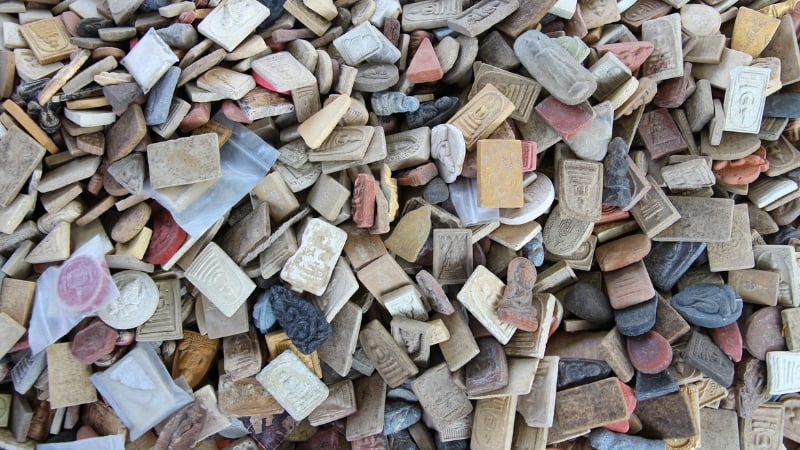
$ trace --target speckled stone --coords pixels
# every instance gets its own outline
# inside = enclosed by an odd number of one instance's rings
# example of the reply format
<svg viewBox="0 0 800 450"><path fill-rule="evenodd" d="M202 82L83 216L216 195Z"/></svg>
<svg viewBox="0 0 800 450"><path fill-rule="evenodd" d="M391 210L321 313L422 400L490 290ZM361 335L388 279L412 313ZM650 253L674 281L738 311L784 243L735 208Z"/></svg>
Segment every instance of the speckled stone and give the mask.
<svg viewBox="0 0 800 450"><path fill-rule="evenodd" d="M564 299L564 307L569 311L581 318L604 327L611 327L614 323L614 311L610 304L609 299L602 290L589 283L583 282L579 282L574 285L566 295Z"/></svg>
<svg viewBox="0 0 800 450"><path fill-rule="evenodd" d="M642 424L643 429L641 435L647 437L670 439L683 439L690 438L698 434L699 430L692 417L691 410L692 406L688 394L681 391L664 396L639 402L635 412Z"/></svg>
<svg viewBox="0 0 800 450"><path fill-rule="evenodd" d="M616 325L620 333L624 336L637 336L645 333L653 328L655 324L658 301L658 293L653 298L645 302L626 308L614 311L614 317Z"/></svg>
<svg viewBox="0 0 800 450"><path fill-rule="evenodd" d="M423 198L431 204L439 204L449 200L449 189L444 180L440 177L436 177L427 184L425 186L423 190Z"/></svg>
<svg viewBox="0 0 800 450"><path fill-rule="evenodd" d="M738 298L733 288L728 285L717 285L709 283L700 283L688 287L673 296L670 304L691 324L711 328L721 327L731 323L738 319L742 312L743 302Z"/></svg>

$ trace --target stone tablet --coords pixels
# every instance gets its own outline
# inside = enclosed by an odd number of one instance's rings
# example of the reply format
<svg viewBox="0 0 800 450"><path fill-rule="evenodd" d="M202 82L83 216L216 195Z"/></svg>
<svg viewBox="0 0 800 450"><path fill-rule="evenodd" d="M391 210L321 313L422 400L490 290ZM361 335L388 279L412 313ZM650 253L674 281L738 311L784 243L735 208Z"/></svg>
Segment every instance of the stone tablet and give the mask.
<svg viewBox="0 0 800 450"><path fill-rule="evenodd" d="M187 269L185 274L188 280L195 286L227 317L231 317L246 300L255 288L255 284L250 279L234 261L215 243L211 242L195 258Z"/></svg>
<svg viewBox="0 0 800 450"><path fill-rule="evenodd" d="M696 197L668 197L670 203L674 206L680 215L680 219L663 231L652 237L653 241L713 242L728 242L731 238L731 232L733 225L733 200L725 199L707 199Z"/></svg>
<svg viewBox="0 0 800 450"><path fill-rule="evenodd" d="M296 420L301 420L307 417L328 397L329 388L316 377L291 350L286 350L270 362L255 378L263 385L281 406Z"/></svg>
<svg viewBox="0 0 800 450"><path fill-rule="evenodd" d="M749 416L742 419L740 424L739 433L741 448L745 449L754 448L761 448L771 450L778 450L783 448L783 432L785 416L783 404L770 402L760 406Z"/></svg>
<svg viewBox="0 0 800 450"><path fill-rule="evenodd" d="M622 384L616 376L584 385L559 391L556 395L556 404L553 428L563 435L580 433L592 428L620 421L626 419L629 415L621 386Z"/></svg>
<svg viewBox="0 0 800 450"><path fill-rule="evenodd" d="M649 153L653 159L658 159L668 155L686 150L688 145L667 109L661 108L643 114L641 120L637 129L638 135L642 138Z"/></svg>
<svg viewBox="0 0 800 450"><path fill-rule="evenodd" d="M503 121L510 116L515 107L513 103L491 84L487 84L447 122L460 130L464 137L467 149L472 150L480 139L487 139Z"/></svg>
<svg viewBox="0 0 800 450"><path fill-rule="evenodd" d="M471 98L487 84L492 84L516 106L510 116L512 119L527 122L532 114L535 102L539 95L541 87L535 80L482 63L476 62L473 66L475 78L468 97Z"/></svg>
<svg viewBox="0 0 800 450"><path fill-rule="evenodd" d="M655 291L649 277L644 263L640 261L624 267L610 272L604 272L605 282L608 293L611 306L615 309L622 309L642 303L653 298L655 294Z"/></svg>
<svg viewBox="0 0 800 450"><path fill-rule="evenodd" d="M524 202L522 172L522 156L521 141L515 140L492 140L478 140L477 153L477 163L478 167L477 182L478 206L482 208L515 208L522 207Z"/></svg>
<svg viewBox="0 0 800 450"><path fill-rule="evenodd" d="M218 402L220 410L223 414L237 417L253 415L268 415L282 413L283 409L266 389L257 381L255 377L250 377L235 381L228 375L224 374L219 376L218 393L219 400Z"/></svg>
<svg viewBox="0 0 800 450"><path fill-rule="evenodd" d="M472 232L468 230L448 229L434 229L433 234L433 277L441 284L462 284L467 280L472 272L472 266L470 262L472 258Z"/></svg>
<svg viewBox="0 0 800 450"><path fill-rule="evenodd" d="M768 375L767 380L767 389L770 395L777 395L795 392L800 390L800 358L800 353L785 351L771 351L766 354L767 371Z"/></svg>
<svg viewBox="0 0 800 450"><path fill-rule="evenodd" d="M731 240L724 242L708 243L707 250L710 268L711 272L728 271L732 271L740 269L750 269L754 267L754 263L753 252L750 237L750 224L747 205L734 205Z"/></svg>
<svg viewBox="0 0 800 450"><path fill-rule="evenodd" d="M21 25L19 30L40 64L44 65L60 61L68 57L76 48L71 42L63 21L59 18L51 18L49 19L39 20Z"/></svg>
<svg viewBox="0 0 800 450"><path fill-rule="evenodd" d="M514 43L514 52L522 64L534 78L545 90L565 104L574 105L584 102L593 94L597 87L597 83L591 73L581 65L562 47L541 32L534 30L529 30L518 37Z"/></svg>
<svg viewBox="0 0 800 450"><path fill-rule="evenodd" d="M764 14L764 11L758 11L748 8L742 7L737 12L730 45L732 49L747 53L754 57L758 57L771 41L780 24L780 20L769 14Z"/></svg>
<svg viewBox="0 0 800 450"><path fill-rule="evenodd" d="M557 204L552 210L543 229L543 241L545 249L549 252L557 256L569 256L576 252L591 233L593 228L594 222L588 221L578 220L568 216L561 211L561 205Z"/></svg>
<svg viewBox="0 0 800 450"><path fill-rule="evenodd" d="M393 388L399 386L410 377L418 373L418 369L405 351L399 347L387 330L376 319L363 327L359 335L359 341L366 354L388 386Z"/></svg>
<svg viewBox="0 0 800 450"><path fill-rule="evenodd" d="M458 298L470 312L495 338L503 344L507 344L516 330L514 326L500 321L495 310L498 304L502 299L504 283L484 266L477 266L457 296Z"/></svg>
<svg viewBox="0 0 800 450"><path fill-rule="evenodd" d="M300 248L288 260L281 271L281 278L295 287L316 295L322 295L326 289L334 268L343 248L347 237L347 233L319 219L312 219L304 230Z"/></svg>
<svg viewBox="0 0 800 450"><path fill-rule="evenodd" d="M212 132L148 145L147 154L151 184L154 189L185 185L218 179L221 175L220 157L217 137Z"/></svg>
<svg viewBox="0 0 800 450"><path fill-rule="evenodd" d="M378 374L374 374L355 381L354 386L357 407L357 411L348 417L347 420L345 433L348 440L353 441L383 432L384 426L384 418L387 386Z"/></svg>
<svg viewBox="0 0 800 450"><path fill-rule="evenodd" d="M473 408L463 388L453 378L446 364L442 363L427 370L414 381L411 386L425 412L431 419L434 428L440 432L457 423L471 413Z"/></svg>
<svg viewBox="0 0 800 450"><path fill-rule="evenodd" d="M271 54L255 60L252 63L252 69L254 73L268 82L276 91L280 92L291 91L317 82L312 73L293 56L287 51Z"/></svg>
<svg viewBox="0 0 800 450"><path fill-rule="evenodd" d="M785 410L784 421L784 426L783 430L784 436L796 442L800 439L800 432L798 426L800 423L800 417L798 417L798 413L800 410L800 398L784 398L781 402L783 405Z"/></svg>
<svg viewBox="0 0 800 450"><path fill-rule="evenodd" d="M422 301L419 291L412 285L406 285L387 293L380 298L380 301L392 317L398 316L418 320L427 320L427 315L426 308Z"/></svg>
<svg viewBox="0 0 800 450"><path fill-rule="evenodd" d="M261 354L261 347L257 341L261 338L256 335L254 328L250 328L247 332L225 337L222 341L223 365L226 374L230 375L232 379L237 380L253 376L259 372L263 363L263 358Z"/></svg>
<svg viewBox="0 0 800 450"><path fill-rule="evenodd" d="M357 411L356 404L355 394L352 381L346 380L330 386L328 396L309 416L309 423L313 426L319 426L349 416Z"/></svg>
<svg viewBox="0 0 800 450"><path fill-rule="evenodd" d="M91 367L80 362L71 352L71 343L59 343L48 346L47 353L49 401L52 408L58 408L89 403L97 401L97 393L89 378L91 374Z"/></svg>
<svg viewBox="0 0 800 450"><path fill-rule="evenodd" d="M231 52L253 32L270 14L270 9L257 0L223 0L203 19L197 27L198 31L229 52Z"/></svg>
<svg viewBox="0 0 800 450"><path fill-rule="evenodd" d="M792 264L792 259L790 255L791 246L780 246L756 245L753 248L757 269L774 271L780 273L780 278L778 300L779 304L785 306L798 306L800 303L800 292L797 284L798 276L797 264Z"/></svg>
<svg viewBox="0 0 800 450"><path fill-rule="evenodd" d="M419 29L432 29L446 26L448 19L454 18L460 14L462 10L462 4L457 0L428 0L403 5L401 20L402 20L402 31L409 32Z"/></svg>
<svg viewBox="0 0 800 450"><path fill-rule="evenodd" d="M0 167L0 207L7 207L15 198L25 183L44 157L45 149L26 133L16 127L11 127L0 140L0 159L5 162Z"/></svg>
<svg viewBox="0 0 800 450"><path fill-rule="evenodd" d="M477 396L505 387L509 381L509 372L505 354L500 344L493 338L486 337L478 340L478 345L480 349L480 353L466 366L466 380L467 392L470 397Z"/></svg>
<svg viewBox="0 0 800 450"><path fill-rule="evenodd" d="M121 61L122 64L134 78L141 88L146 94L178 59L167 44L161 39L155 29L150 29L138 42L134 48Z"/></svg>
<svg viewBox="0 0 800 450"><path fill-rule="evenodd" d="M717 345L713 343L710 338L697 332L693 331L683 355L685 363L701 371L705 374L724 387L730 387L733 382L734 370L734 364Z"/></svg>
<svg viewBox="0 0 800 450"><path fill-rule="evenodd" d="M603 177L603 167L601 163L571 159L561 159L558 164L558 193L560 213L567 217L580 221L595 222L600 220L601 212Z"/></svg>
<svg viewBox="0 0 800 450"><path fill-rule="evenodd" d="M453 30L465 36L474 37L482 33L504 19L519 8L519 0L508 0L504 1L490 0L482 0L464 11L459 15L453 18L447 20L447 26Z"/></svg>
<svg viewBox="0 0 800 450"><path fill-rule="evenodd" d="M683 76L683 57L681 37L681 22L679 14L672 14L667 16L646 21L642 25L642 40L653 43L654 51L643 65L643 75L656 81Z"/></svg>
<svg viewBox="0 0 800 450"><path fill-rule="evenodd" d="M427 163L430 156L430 129L426 127L422 127L390 135L386 137L386 145L387 155L384 162L391 170L407 169L418 165Z"/></svg>
<svg viewBox="0 0 800 450"><path fill-rule="evenodd" d="M724 130L743 133L757 134L761 127L761 121L766 95L767 84L770 77L769 69L761 67L737 67L732 70L730 84L725 93L724 109L725 117Z"/></svg>
<svg viewBox="0 0 800 450"><path fill-rule="evenodd" d="M501 448L510 448L513 434L513 425L517 404L517 395L477 400L476 404L470 443L470 448L477 450L491 450Z"/></svg>
<svg viewBox="0 0 800 450"><path fill-rule="evenodd" d="M592 97L597 100L601 101L607 98L631 77L631 71L613 52L606 52L595 64L591 66L590 71L597 82L597 90L593 93Z"/></svg>

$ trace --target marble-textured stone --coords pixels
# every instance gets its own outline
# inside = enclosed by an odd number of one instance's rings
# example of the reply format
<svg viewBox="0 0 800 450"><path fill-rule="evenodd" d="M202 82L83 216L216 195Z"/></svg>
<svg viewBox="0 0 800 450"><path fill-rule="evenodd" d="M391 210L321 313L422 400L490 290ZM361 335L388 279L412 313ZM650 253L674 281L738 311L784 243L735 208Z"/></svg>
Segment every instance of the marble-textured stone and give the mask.
<svg viewBox="0 0 800 450"><path fill-rule="evenodd" d="M628 147L622 138L616 136L608 145L608 152L604 158L603 187L603 205L617 206L623 208L628 206L631 202L631 189L628 177L628 167L629 161L627 157L628 151Z"/></svg>
<svg viewBox="0 0 800 450"><path fill-rule="evenodd" d="M394 401L386 403L384 414L384 425L383 434L390 435L405 430L421 419L422 415L422 409L418 404Z"/></svg>

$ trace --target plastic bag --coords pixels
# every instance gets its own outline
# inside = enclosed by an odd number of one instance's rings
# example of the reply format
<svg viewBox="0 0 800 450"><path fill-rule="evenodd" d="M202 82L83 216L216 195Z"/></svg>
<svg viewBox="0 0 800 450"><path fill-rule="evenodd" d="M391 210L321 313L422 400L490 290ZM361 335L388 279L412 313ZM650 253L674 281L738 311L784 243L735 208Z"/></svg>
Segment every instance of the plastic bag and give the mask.
<svg viewBox="0 0 800 450"><path fill-rule="evenodd" d="M129 430L131 440L136 440L143 434L183 407L192 402L192 396L177 386L151 344L147 343L138 343L135 348L105 371L93 374L90 379L103 398L107 401L122 422Z"/></svg>
<svg viewBox="0 0 800 450"><path fill-rule="evenodd" d="M111 301L119 298L119 292L111 277L105 258L103 240L99 237L94 237L75 251L61 266L48 268L39 278L36 284L35 299L30 323L29 342L32 353L36 354L66 334L85 317L92 315Z"/></svg>
<svg viewBox="0 0 800 450"><path fill-rule="evenodd" d="M169 210L176 222L192 237L198 238L257 185L264 177L277 159L279 154L277 150L243 125L230 121L220 112L214 116L213 120L232 130L232 135L220 149L221 178L212 181L161 189L153 189L148 180L143 187L144 192Z"/></svg>

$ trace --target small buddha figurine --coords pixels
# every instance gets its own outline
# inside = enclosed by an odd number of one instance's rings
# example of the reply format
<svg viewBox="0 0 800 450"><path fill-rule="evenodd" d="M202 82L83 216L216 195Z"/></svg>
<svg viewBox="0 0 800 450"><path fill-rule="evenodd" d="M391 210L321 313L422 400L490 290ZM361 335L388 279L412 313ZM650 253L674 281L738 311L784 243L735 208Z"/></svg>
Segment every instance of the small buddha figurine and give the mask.
<svg viewBox="0 0 800 450"><path fill-rule="evenodd" d="M617 137L612 140L608 147L608 152L604 161L603 194L602 204L616 207L625 208L631 201L631 193L630 182L628 176L628 170L629 162L627 156L628 152L628 148L625 142L622 138Z"/></svg>

